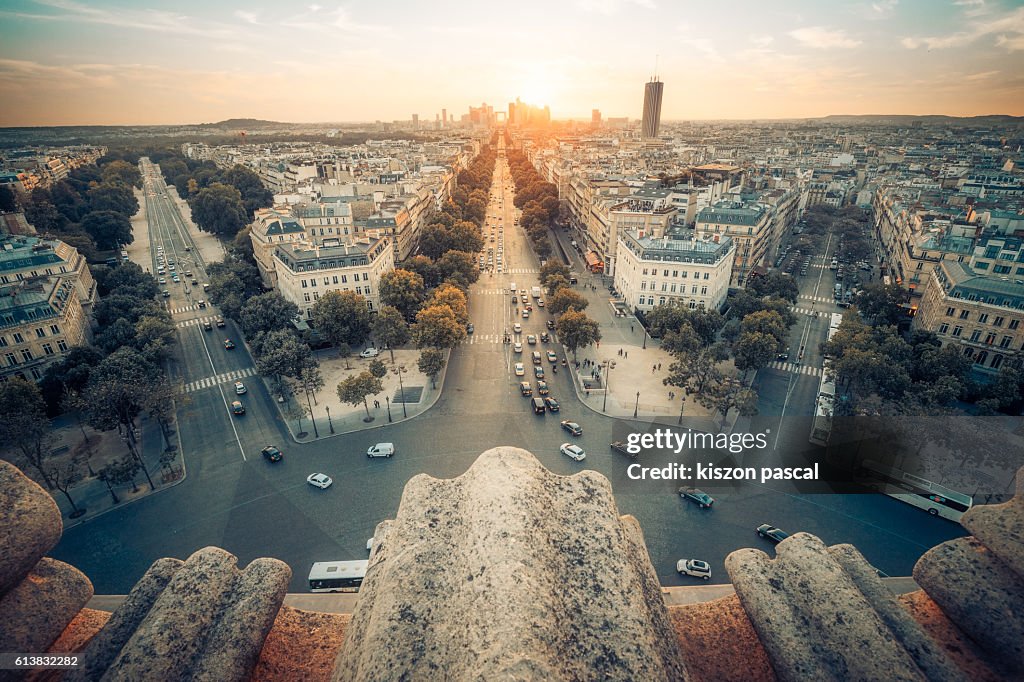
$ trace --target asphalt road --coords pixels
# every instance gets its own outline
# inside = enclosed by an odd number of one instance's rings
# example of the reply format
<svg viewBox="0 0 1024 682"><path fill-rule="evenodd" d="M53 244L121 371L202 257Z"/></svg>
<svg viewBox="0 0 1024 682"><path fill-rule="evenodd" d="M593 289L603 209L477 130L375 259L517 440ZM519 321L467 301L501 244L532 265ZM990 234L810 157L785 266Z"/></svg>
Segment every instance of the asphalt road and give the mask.
<svg viewBox="0 0 1024 682"><path fill-rule="evenodd" d="M461 475L485 449L507 444L528 449L551 471L564 475L591 468L619 481L629 460L609 449L614 422L579 406L564 371L546 378L563 407L560 414L535 415L519 392L512 347L501 342L504 329L519 321L525 334L542 332L548 315L536 307L528 321L516 316L508 290L511 282L528 290L537 283L537 264L520 229L515 226L505 159L499 157L495 185L503 194L488 209L504 226L503 273L485 273L471 291L470 308L476 331L469 341L453 351L443 394L433 408L421 416L382 428L296 445L291 440L261 382L247 381L246 416L232 418L227 406L235 398L230 373L251 371L251 359L240 342L234 351L224 350L221 335L237 333L229 321L224 329L205 333L195 322L208 312L192 309L184 290L171 295L175 321L180 323L177 371L184 382L212 383L192 390L179 412L179 433L189 477L179 485L68 529L52 555L76 566L91 578L98 594L125 594L155 559L166 556L185 557L204 546L217 545L239 556L241 566L263 555L282 559L294 569L290 591L305 592L308 569L314 561L366 558L366 542L380 521L395 517L405 482L419 473L445 478ZM773 550L753 529L768 522L790 532L809 531L829 544L852 543L877 567L889 575L909 575L916 558L933 545L964 533L960 526L880 495L794 495L751 483L732 492L715 492L715 508L703 511L680 499L670 487L638 484L615 487L619 511L639 519L654 566L663 585L694 584L697 579L679 577L673 569L678 558L700 558L712 564L713 582L729 582L723 566L726 555L742 546ZM817 389L818 377L766 368L757 376L762 414L808 415ZM793 330L794 340L807 339L804 362L820 362L815 346L823 339L828 319L803 316ZM779 447L807 450L806 419L782 422ZM173 231L174 217L151 208L151 229L185 245L187 237ZM365 450L378 441L394 441L398 451L392 459L367 459ZM586 462L576 463L558 452L560 442L573 441L588 451ZM327 472L336 482L327 490L314 489L304 479L312 472ZM269 442L278 445L286 455L280 463L264 462L258 451ZM585 434L575 439L559 428L559 418L579 421ZM802 289L825 288L827 275L820 285L806 277ZM160 200L159 181L148 200Z"/></svg>

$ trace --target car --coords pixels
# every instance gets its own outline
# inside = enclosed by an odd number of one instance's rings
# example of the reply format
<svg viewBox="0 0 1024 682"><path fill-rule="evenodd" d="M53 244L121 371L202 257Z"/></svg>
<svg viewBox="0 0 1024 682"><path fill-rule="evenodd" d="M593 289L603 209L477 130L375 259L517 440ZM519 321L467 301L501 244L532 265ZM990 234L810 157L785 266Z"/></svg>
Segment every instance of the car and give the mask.
<svg viewBox="0 0 1024 682"><path fill-rule="evenodd" d="M209 290L210 286L210 284L209 283L205 283L201 286L203 286L203 291L205 292Z"/></svg>
<svg viewBox="0 0 1024 682"><path fill-rule="evenodd" d="M583 433L582 427L578 423L567 420L560 421L561 428L569 432L574 436L581 436Z"/></svg>
<svg viewBox="0 0 1024 682"><path fill-rule="evenodd" d="M768 539L775 544L777 544L789 537L789 534L780 529L767 524L763 524L756 528L757 535Z"/></svg>
<svg viewBox="0 0 1024 682"><path fill-rule="evenodd" d="M568 443L563 443L560 447L560 452L576 461L583 461L586 457L586 453L582 448L574 444Z"/></svg>
<svg viewBox="0 0 1024 682"><path fill-rule="evenodd" d="M367 451L367 456L371 458L376 457L382 457L389 458L395 454L395 447L393 443L387 442L381 442L383 443L378 443L370 447Z"/></svg>
<svg viewBox="0 0 1024 682"><path fill-rule="evenodd" d="M529 397L532 396L532 387L530 383L526 381L520 382L520 387L521 395Z"/></svg>
<svg viewBox="0 0 1024 682"><path fill-rule="evenodd" d="M543 399L549 411L554 412L560 412L560 406L557 400L554 397L548 396Z"/></svg>
<svg viewBox="0 0 1024 682"><path fill-rule="evenodd" d="M224 319L220 316L215 317L215 322L216 326L220 328L225 327L225 323Z"/></svg>
<svg viewBox="0 0 1024 682"><path fill-rule="evenodd" d="M540 340L542 343L546 343L550 341L550 335L545 331L546 332L542 332L540 336Z"/></svg>
<svg viewBox="0 0 1024 682"><path fill-rule="evenodd" d="M247 393L247 389L243 382L237 380L234 384L235 394L240 395Z"/></svg>
<svg viewBox="0 0 1024 682"><path fill-rule="evenodd" d="M273 445L264 447L261 451L263 458L271 462L277 462L283 460L283 453Z"/></svg>
<svg viewBox="0 0 1024 682"><path fill-rule="evenodd" d="M169 290L164 290L162 291L162 295L165 299L166 298L170 297L170 293Z"/></svg>
<svg viewBox="0 0 1024 682"><path fill-rule="evenodd" d="M537 393L540 395L546 395L550 393L548 386L545 381L537 381Z"/></svg>
<svg viewBox="0 0 1024 682"><path fill-rule="evenodd" d="M678 492L681 498L695 502L702 508L708 508L712 507L715 501L711 496L699 489L694 487L679 487Z"/></svg>
<svg viewBox="0 0 1024 682"><path fill-rule="evenodd" d="M194 278L192 278L191 281L191 283L193 286L197 286L198 284L198 280Z"/></svg>
<svg viewBox="0 0 1024 682"><path fill-rule="evenodd" d="M525 370L524 365L521 361L515 364L515 376L525 376Z"/></svg>
<svg viewBox="0 0 1024 682"><path fill-rule="evenodd" d="M554 321L549 319L548 321L547 319L546 325L549 330L554 330L555 326L555 325Z"/></svg>
<svg viewBox="0 0 1024 682"><path fill-rule="evenodd" d="M173 261L170 261L169 264L169 268L172 272L173 271L176 269L176 266Z"/></svg>
<svg viewBox="0 0 1024 682"><path fill-rule="evenodd" d="M307 477L307 483L317 488L324 489L330 487L333 482L331 478L325 474L321 473L314 473Z"/></svg>
<svg viewBox="0 0 1024 682"><path fill-rule="evenodd" d="M226 350L230 350L235 348L235 344L229 339L225 339L224 342L224 347Z"/></svg>
<svg viewBox="0 0 1024 682"><path fill-rule="evenodd" d="M514 324L513 329L514 333L518 334L522 332L522 328L521 324L517 322L517 323Z"/></svg>
<svg viewBox="0 0 1024 682"><path fill-rule="evenodd" d="M676 565L677 572L684 575L700 578L704 580L710 580L711 576L711 572L709 564L704 561L693 559L680 559Z"/></svg>
<svg viewBox="0 0 1024 682"><path fill-rule="evenodd" d="M231 403L231 410L234 415L239 416L244 415L246 412L245 408L240 401L236 400Z"/></svg>
<svg viewBox="0 0 1024 682"><path fill-rule="evenodd" d="M776 359L779 361L787 361L789 357L789 355L788 350L787 352L783 352L778 354Z"/></svg>
<svg viewBox="0 0 1024 682"><path fill-rule="evenodd" d="M162 277L160 277L158 281L161 284L166 284L166 278Z"/></svg>
<svg viewBox="0 0 1024 682"><path fill-rule="evenodd" d="M545 302L543 299L539 299L537 303L538 307L544 308L543 307L545 306Z"/></svg>
<svg viewBox="0 0 1024 682"><path fill-rule="evenodd" d="M557 363L557 356L554 352L549 350L548 352L547 350L547 358L549 362L553 363Z"/></svg>
<svg viewBox="0 0 1024 682"><path fill-rule="evenodd" d="M525 308L522 312L522 318L524 319L528 319L530 315L530 310Z"/></svg>
<svg viewBox="0 0 1024 682"><path fill-rule="evenodd" d="M212 326L211 322L207 321L203 321L203 326L204 330L208 331L212 331Z"/></svg>
<svg viewBox="0 0 1024 682"><path fill-rule="evenodd" d="M544 379L545 373L543 366L534 365L535 378L540 379Z"/></svg>
<svg viewBox="0 0 1024 682"><path fill-rule="evenodd" d="M172 276L172 281L175 283L180 283L180 279L176 276L174 276L173 278Z"/></svg>
<svg viewBox="0 0 1024 682"><path fill-rule="evenodd" d="M205 308L206 306L206 301L202 299L198 299L197 304L198 308Z"/></svg>
<svg viewBox="0 0 1024 682"><path fill-rule="evenodd" d="M359 357L364 359L377 357L379 354L379 350L370 346L359 353Z"/></svg>
<svg viewBox="0 0 1024 682"><path fill-rule="evenodd" d="M527 336L527 344L530 345L536 345L537 341L537 337L536 336L531 334Z"/></svg>
<svg viewBox="0 0 1024 682"><path fill-rule="evenodd" d="M515 353L522 353L523 349L523 344L520 342L515 342L514 346L513 347Z"/></svg>
<svg viewBox="0 0 1024 682"><path fill-rule="evenodd" d="M474 325L472 323L468 323L466 327L466 333L470 335L474 333L475 329Z"/></svg>

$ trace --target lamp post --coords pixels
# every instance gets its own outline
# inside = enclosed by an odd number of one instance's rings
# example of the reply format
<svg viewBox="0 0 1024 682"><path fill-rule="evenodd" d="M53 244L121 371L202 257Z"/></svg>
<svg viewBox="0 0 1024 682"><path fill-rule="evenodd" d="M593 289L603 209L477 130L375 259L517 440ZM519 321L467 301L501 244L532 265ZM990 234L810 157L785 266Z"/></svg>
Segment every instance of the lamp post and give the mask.
<svg viewBox="0 0 1024 682"><path fill-rule="evenodd" d="M390 409L390 400L389 396L385 395L386 400L388 417L389 423L392 423L392 417Z"/></svg>
<svg viewBox="0 0 1024 682"><path fill-rule="evenodd" d="M681 426L683 414L683 410L686 399L684 394L680 398L680 411L679 416L677 424Z"/></svg>
<svg viewBox="0 0 1024 682"><path fill-rule="evenodd" d="M646 341L647 335L646 326L642 324L641 324L643 331L644 334L643 339L642 349L646 349Z"/></svg>
<svg viewBox="0 0 1024 682"><path fill-rule="evenodd" d="M333 426L329 409L329 406L325 405L326 410L329 423L330 434L334 434L335 432Z"/></svg>
<svg viewBox="0 0 1024 682"><path fill-rule="evenodd" d="M602 411L606 412L607 398L609 390L609 383L611 367L610 360L606 360L600 365L605 368L605 375L603 379L605 389L604 392L604 397Z"/></svg>
<svg viewBox="0 0 1024 682"><path fill-rule="evenodd" d="M400 391L402 398L403 418L407 418L407 411L404 393L404 386L402 380L402 374L407 371L405 365L400 365L392 369L392 370L398 377L400 385Z"/></svg>
<svg viewBox="0 0 1024 682"><path fill-rule="evenodd" d="M638 405L640 393L639 390L636 394L636 402L633 416L635 419L638 415Z"/></svg>

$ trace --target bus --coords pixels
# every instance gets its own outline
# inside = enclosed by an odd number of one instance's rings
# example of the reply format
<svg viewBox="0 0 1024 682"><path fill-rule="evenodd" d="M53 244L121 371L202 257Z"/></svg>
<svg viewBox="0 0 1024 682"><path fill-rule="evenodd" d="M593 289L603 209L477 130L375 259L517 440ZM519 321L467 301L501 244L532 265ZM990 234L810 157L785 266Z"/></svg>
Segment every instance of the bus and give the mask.
<svg viewBox="0 0 1024 682"><path fill-rule="evenodd" d="M367 560L318 562L313 564L308 578L310 591L315 593L324 592L357 592L365 577L368 564Z"/></svg>
<svg viewBox="0 0 1024 682"><path fill-rule="evenodd" d="M831 364L829 360L824 360L823 368L818 392L815 403L815 410L809 442L822 446L826 446L831 434L833 413L835 401L836 387L833 379L830 375L831 369Z"/></svg>
<svg viewBox="0 0 1024 682"><path fill-rule="evenodd" d="M588 251L585 257L588 269L593 273L597 273L599 274L604 272L605 263L600 259L595 251Z"/></svg>
<svg viewBox="0 0 1024 682"><path fill-rule="evenodd" d="M931 515L956 522L960 521L964 513L973 506L973 498L969 495L952 490L902 470L866 458L859 464L865 475L879 492L926 511Z"/></svg>

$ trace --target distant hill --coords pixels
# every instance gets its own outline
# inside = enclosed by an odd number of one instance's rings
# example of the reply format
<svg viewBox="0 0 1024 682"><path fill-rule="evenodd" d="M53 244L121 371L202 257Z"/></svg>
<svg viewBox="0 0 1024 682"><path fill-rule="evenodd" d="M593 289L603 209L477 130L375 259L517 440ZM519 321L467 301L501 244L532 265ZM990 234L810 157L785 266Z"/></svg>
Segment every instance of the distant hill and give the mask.
<svg viewBox="0 0 1024 682"><path fill-rule="evenodd" d="M909 124L914 121L931 124L976 125L1018 123L1024 123L1024 117L997 114L963 117L943 115L928 115L864 114L862 115L832 115L807 120L844 124L867 123L890 124Z"/></svg>
<svg viewBox="0 0 1024 682"><path fill-rule="evenodd" d="M215 123L208 123L200 124L196 127L219 128L230 128L235 129L239 128L248 129L273 128L278 128L291 125L286 123L256 119L246 118L239 118L237 119L230 119Z"/></svg>

